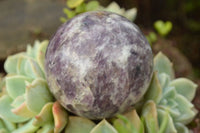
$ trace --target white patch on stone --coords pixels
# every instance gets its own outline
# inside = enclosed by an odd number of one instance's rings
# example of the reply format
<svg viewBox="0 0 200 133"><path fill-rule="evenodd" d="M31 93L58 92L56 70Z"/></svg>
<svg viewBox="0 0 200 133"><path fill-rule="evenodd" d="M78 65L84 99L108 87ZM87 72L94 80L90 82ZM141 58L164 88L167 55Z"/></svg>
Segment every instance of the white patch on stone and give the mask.
<svg viewBox="0 0 200 133"><path fill-rule="evenodd" d="M93 65L92 61L88 58L86 57L81 57L76 54L76 53L71 51L70 53L69 47L62 52L62 53L66 55L60 57L64 57L63 60L66 60L66 57L70 57L68 59L72 65L73 64L77 69L78 70L80 71L78 72L80 77L80 78L84 78L87 73Z"/></svg>
<svg viewBox="0 0 200 133"><path fill-rule="evenodd" d="M131 53L130 54L130 50L132 46L130 45L126 45L122 47L120 54L118 57L118 62L115 62L120 66L122 66L126 64L128 60L128 56L129 57Z"/></svg>

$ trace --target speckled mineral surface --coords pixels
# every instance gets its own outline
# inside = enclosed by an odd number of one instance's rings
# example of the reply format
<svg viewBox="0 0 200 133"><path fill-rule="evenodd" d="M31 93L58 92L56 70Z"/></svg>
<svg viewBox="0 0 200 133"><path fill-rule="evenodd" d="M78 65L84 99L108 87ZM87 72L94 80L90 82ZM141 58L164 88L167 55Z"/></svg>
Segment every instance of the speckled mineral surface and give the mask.
<svg viewBox="0 0 200 133"><path fill-rule="evenodd" d="M75 17L62 25L51 39L47 49L45 63L47 80L51 91L59 102L69 111L81 116L82 116L92 119L99 119L111 117L117 113L122 113L128 109L140 100L146 91L152 76L153 58L151 48L144 36L136 25L123 17L113 13L100 11L88 12Z"/></svg>

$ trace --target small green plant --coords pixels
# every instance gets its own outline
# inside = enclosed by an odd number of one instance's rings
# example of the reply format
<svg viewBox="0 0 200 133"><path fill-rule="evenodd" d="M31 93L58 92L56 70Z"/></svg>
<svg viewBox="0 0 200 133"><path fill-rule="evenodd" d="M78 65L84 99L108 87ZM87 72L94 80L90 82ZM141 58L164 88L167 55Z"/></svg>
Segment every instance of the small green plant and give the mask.
<svg viewBox="0 0 200 133"><path fill-rule="evenodd" d="M156 42L158 37L157 37L158 35L164 38L171 32L173 26L171 22L169 21L164 22L161 20L157 20L159 21L154 22L154 27L157 32L158 33L156 33L152 31L147 35L146 36L146 37L148 41L151 45Z"/></svg>
<svg viewBox="0 0 200 133"><path fill-rule="evenodd" d="M173 25L172 24L170 21L163 22L162 20L159 20L154 23L154 27L160 36L161 35L162 37L166 37L172 29Z"/></svg>
<svg viewBox="0 0 200 133"><path fill-rule="evenodd" d="M157 36L155 32L150 32L146 37L148 41L151 45L157 41Z"/></svg>
<svg viewBox="0 0 200 133"><path fill-rule="evenodd" d="M66 4L67 6L67 8L64 8L63 11L66 15L68 17L61 17L60 19L63 23L77 15L82 13L90 11L101 10L113 12L117 13L127 18L132 21L136 18L137 11L136 8L132 8L126 11L124 8L120 8L120 6L115 2L110 3L107 7L105 7L101 6L99 2L95 0L87 2L86 2L83 0L67 0Z"/></svg>

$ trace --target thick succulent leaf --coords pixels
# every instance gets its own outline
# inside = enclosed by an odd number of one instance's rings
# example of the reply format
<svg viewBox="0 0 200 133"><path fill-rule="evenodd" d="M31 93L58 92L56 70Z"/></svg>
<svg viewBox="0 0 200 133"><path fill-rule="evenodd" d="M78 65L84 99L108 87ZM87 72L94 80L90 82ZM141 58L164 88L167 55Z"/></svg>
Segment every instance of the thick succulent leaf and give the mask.
<svg viewBox="0 0 200 133"><path fill-rule="evenodd" d="M166 87L164 92L162 93L164 93L162 99L166 99L168 101L170 99L174 99L176 97L177 93L174 87Z"/></svg>
<svg viewBox="0 0 200 133"><path fill-rule="evenodd" d="M174 125L173 120L170 115L168 111L166 110L159 109L157 110L158 112L158 119L160 130L159 128L159 133L177 133L176 129Z"/></svg>
<svg viewBox="0 0 200 133"><path fill-rule="evenodd" d="M119 118L115 120L114 120L113 124L114 128L119 132L117 133L128 133L137 132L136 128L135 128L133 124L132 126L129 120L128 122L128 119L126 117L122 116L119 117L118 115Z"/></svg>
<svg viewBox="0 0 200 133"><path fill-rule="evenodd" d="M46 81L42 79L38 78L35 80L30 84L26 87L26 92L25 97L27 104L28 107L32 112L39 113L45 104L49 102L53 101L53 97L48 88Z"/></svg>
<svg viewBox="0 0 200 133"><path fill-rule="evenodd" d="M121 9L119 5L115 2L114 1L108 5L104 10L116 13L122 15L125 13L125 9Z"/></svg>
<svg viewBox="0 0 200 133"><path fill-rule="evenodd" d="M47 123L49 124L44 124L46 125L42 126L43 127L36 132L38 133L54 133L54 127L53 123Z"/></svg>
<svg viewBox="0 0 200 133"><path fill-rule="evenodd" d="M137 13L137 8L132 8L128 10L124 13L124 16L131 21L134 21L136 17Z"/></svg>
<svg viewBox="0 0 200 133"><path fill-rule="evenodd" d="M90 133L118 133L116 129L104 119L100 122L100 123L93 128Z"/></svg>
<svg viewBox="0 0 200 133"><path fill-rule="evenodd" d="M9 133L6 129L2 128L0 128L0 133Z"/></svg>
<svg viewBox="0 0 200 133"><path fill-rule="evenodd" d="M17 69L17 74L22 75L26 75L25 69L25 65L28 59L29 58L31 58L26 55L22 55L20 56L19 57L17 62L16 71Z"/></svg>
<svg viewBox="0 0 200 133"><path fill-rule="evenodd" d="M93 11L98 9L100 5L98 1L91 1L87 3L86 6L86 10L89 11Z"/></svg>
<svg viewBox="0 0 200 133"><path fill-rule="evenodd" d="M175 121L178 122L185 124L187 124L191 122L196 114L197 113L195 109L194 108L193 104L189 102L186 98L181 95L177 95L175 99L175 100L178 104L180 106L177 106L177 107L180 112L180 116L175 118Z"/></svg>
<svg viewBox="0 0 200 133"><path fill-rule="evenodd" d="M159 52L154 58L154 69L156 72L157 70L159 74L164 73L170 76L171 79L174 79L174 71L172 66L173 66L169 59L161 52Z"/></svg>
<svg viewBox="0 0 200 133"><path fill-rule="evenodd" d="M158 79L157 74L158 73L154 72L150 85L148 89L148 90L145 95L145 99L146 101L151 100L152 100L156 103L159 103L161 99L162 95L162 89L160 83Z"/></svg>
<svg viewBox="0 0 200 133"><path fill-rule="evenodd" d="M15 75L13 76L7 76L5 81L6 83L6 88L8 93L10 97L14 99L21 95L23 95L25 92L26 84L25 86L25 81L32 81L32 79L21 75Z"/></svg>
<svg viewBox="0 0 200 133"><path fill-rule="evenodd" d="M41 42L37 52L36 55L37 53L36 58L37 62L43 72L46 71L44 69L44 65L45 55L46 49L48 45L49 41L46 40L46 41Z"/></svg>
<svg viewBox="0 0 200 133"><path fill-rule="evenodd" d="M48 123L53 123L53 116L52 111L53 103L51 102L46 104L45 104L40 113L36 116L35 115L35 119L33 123L35 126L40 126L44 125Z"/></svg>
<svg viewBox="0 0 200 133"><path fill-rule="evenodd" d="M29 44L28 43L26 53L29 57L36 58L37 54L37 52L41 44L39 40L35 40L34 45L32 46Z"/></svg>
<svg viewBox="0 0 200 133"><path fill-rule="evenodd" d="M179 110L180 109L174 108L169 107L171 106L163 105L158 105L158 108L164 110L168 110L170 114L171 117L174 118L179 117L181 114Z"/></svg>
<svg viewBox="0 0 200 133"><path fill-rule="evenodd" d="M10 120L8 121L16 123L21 122L23 122L28 120L28 118L23 118L25 117L18 116L11 112L12 107L11 106L10 104L12 103L12 99L7 95L5 95L1 97L0 100L0 117L6 120Z"/></svg>
<svg viewBox="0 0 200 133"><path fill-rule="evenodd" d="M38 128L40 128L35 126L31 123L33 123L34 119L31 120L22 126L13 131L12 133L35 133L33 132L37 131Z"/></svg>
<svg viewBox="0 0 200 133"><path fill-rule="evenodd" d="M25 72L27 76L28 76L35 79L36 78L44 78L44 74L40 67L34 59L30 58L28 58L25 64L24 69Z"/></svg>
<svg viewBox="0 0 200 133"><path fill-rule="evenodd" d="M138 131L140 132L138 133L143 133L144 131L144 126L141 120L136 111L137 110L132 110L134 111L131 111L123 115L133 124L131 125L135 125L134 126L137 130Z"/></svg>
<svg viewBox="0 0 200 133"><path fill-rule="evenodd" d="M11 105L12 107L17 108L18 107L25 102L25 96L23 95L16 97L13 101Z"/></svg>
<svg viewBox="0 0 200 133"><path fill-rule="evenodd" d="M162 89L163 89L163 91L164 93L169 86L170 80L170 79L169 75L168 75L164 73L160 74L158 74L158 78Z"/></svg>
<svg viewBox="0 0 200 133"><path fill-rule="evenodd" d="M67 0L67 3L66 3L69 8L74 8L78 6L85 1L83 0Z"/></svg>
<svg viewBox="0 0 200 133"><path fill-rule="evenodd" d="M189 130L184 124L180 123L175 123L175 126L177 130L177 133L191 133Z"/></svg>
<svg viewBox="0 0 200 133"><path fill-rule="evenodd" d="M68 120L68 114L64 108L58 103L60 102L55 102L53 105L53 114L55 126L54 131L54 133L58 133L62 131L66 125Z"/></svg>
<svg viewBox="0 0 200 133"><path fill-rule="evenodd" d="M86 3L83 3L81 4L75 8L75 11L71 11L75 14L79 14L87 11L86 8Z"/></svg>
<svg viewBox="0 0 200 133"><path fill-rule="evenodd" d="M118 132L119 133L144 133L144 126L139 117L136 111L137 110L133 110L133 111L127 113L123 115L118 115L118 117L117 115L118 119L115 119L113 123L113 124L115 128Z"/></svg>
<svg viewBox="0 0 200 133"><path fill-rule="evenodd" d="M9 56L8 56L4 64L4 70L8 73L17 73L17 69L16 68L18 61L19 57L25 54L26 53L20 53L15 55Z"/></svg>
<svg viewBox="0 0 200 133"><path fill-rule="evenodd" d="M6 131L9 131L10 132L16 129L17 128L15 123L12 123L12 122L3 119L3 118L1 122L2 122L3 126L6 129ZM1 126L0 126L0 129L1 129ZM0 124L1 125L1 124Z"/></svg>
<svg viewBox="0 0 200 133"><path fill-rule="evenodd" d="M169 99L166 101L168 101L167 105L171 108L177 108L175 107L179 106L177 102L173 99Z"/></svg>
<svg viewBox="0 0 200 133"><path fill-rule="evenodd" d="M29 109L27 106L26 102L23 103L18 107L11 110L13 113L19 116L21 116L27 118L31 118L37 114L35 113L30 110Z"/></svg>
<svg viewBox="0 0 200 133"><path fill-rule="evenodd" d="M145 104L142 111L142 115L144 118L144 119L146 130L148 133L158 133L159 129L157 117L157 113L156 104L152 101L151 100L146 103Z"/></svg>
<svg viewBox="0 0 200 133"><path fill-rule="evenodd" d="M82 117L74 116L70 116L69 119L67 126L65 129L65 133L88 133L95 127L95 123L88 119Z"/></svg>
<svg viewBox="0 0 200 133"><path fill-rule="evenodd" d="M193 97L194 98L197 86L195 83L188 79L184 78L179 78L174 80L170 83L170 87L171 86L175 87L176 91L180 94L185 97L190 101L192 101Z"/></svg>

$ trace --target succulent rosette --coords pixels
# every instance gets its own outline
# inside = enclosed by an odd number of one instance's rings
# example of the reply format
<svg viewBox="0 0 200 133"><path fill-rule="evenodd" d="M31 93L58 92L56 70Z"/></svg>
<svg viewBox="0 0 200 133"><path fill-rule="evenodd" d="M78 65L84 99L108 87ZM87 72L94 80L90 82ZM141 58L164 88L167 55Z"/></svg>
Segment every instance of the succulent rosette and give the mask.
<svg viewBox="0 0 200 133"><path fill-rule="evenodd" d="M67 122L67 112L63 110L63 108L55 101L53 97L49 91L47 83L45 78L44 67L44 55L49 41L40 42L36 40L34 46L28 45L26 52L22 52L8 57L6 61L4 66L7 73L5 77L1 82L1 87L0 110L0 126L1 132L8 132L19 133L36 132L40 133L53 132L57 133L62 130Z"/></svg>
<svg viewBox="0 0 200 133"><path fill-rule="evenodd" d="M100 133L104 132L109 133L186 133L190 132L186 125L192 121L197 112L191 102L194 97L197 85L190 80L185 78L179 78L175 79L172 64L164 54L160 53L154 57L154 74L149 88L142 101L138 102L139 108L122 115L118 115L112 119L104 119L98 122L94 122L86 118L75 116L69 116L67 111L62 108L60 104L54 99L49 90L44 73L44 56L48 41L38 42L37 40L32 48L29 44L26 51L8 57L5 63L5 70L8 74L3 78L1 79L0 108L0 133L10 133L8 132L16 133L49 133L51 132L58 133L62 131L66 133Z"/></svg>

